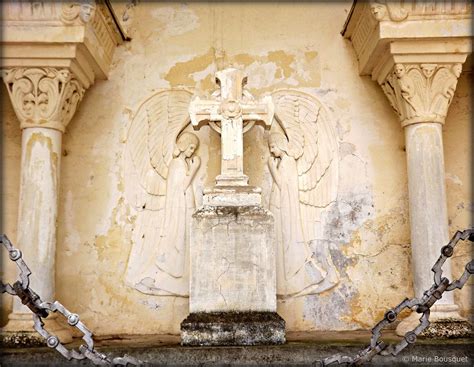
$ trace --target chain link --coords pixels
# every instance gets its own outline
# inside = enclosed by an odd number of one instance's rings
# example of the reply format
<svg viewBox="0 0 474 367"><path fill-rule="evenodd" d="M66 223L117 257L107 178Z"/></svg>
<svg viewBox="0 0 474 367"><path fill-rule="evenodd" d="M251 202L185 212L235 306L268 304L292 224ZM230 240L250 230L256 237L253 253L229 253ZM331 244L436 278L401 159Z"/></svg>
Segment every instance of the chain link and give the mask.
<svg viewBox="0 0 474 367"><path fill-rule="evenodd" d="M345 356L338 354L327 358L322 361L322 366L328 366L334 364L344 364L352 366L358 366L368 362L376 355L380 355L384 356L391 355L395 356L409 345L415 343L418 335L422 333L429 325L430 308L441 298L444 292L462 288L469 278L474 272L474 260L472 260L466 265L465 270L460 278L450 283L448 279L442 276L442 267L447 259L453 255L455 247L460 240L468 240L474 243L474 229L468 229L463 231L457 231L448 244L441 249L441 254L431 270L434 272L434 283L423 295L421 299L415 298L410 299L406 298L394 308L386 312L383 319L380 321L371 329L372 335L369 346L362 350L354 357ZM399 343L388 345L380 340L381 336L381 331L388 325L396 321L398 316L405 309L411 309L421 314L418 325L412 330L407 332L404 337Z"/></svg>
<svg viewBox="0 0 474 367"><path fill-rule="evenodd" d="M363 349L354 357L345 356L337 354L321 361L322 366L328 366L332 364L344 364L352 366L358 366L370 361L376 355L397 355L409 345L415 343L418 335L422 333L429 325L430 308L441 298L444 292L462 288L474 271L474 259L466 265L465 270L460 278L452 282L442 276L442 267L447 259L453 255L455 247L460 240L474 242L474 229L469 229L462 231L457 231L448 244L441 249L441 255L431 269L434 273L434 283L420 298L405 299L394 308L387 311L382 319L371 330L372 334L370 345ZM142 361L130 356L118 357L112 359L94 349L93 333L80 320L79 315L72 313L57 301L53 302L43 302L40 298L29 286L30 270L22 258L22 253L12 245L6 235L1 235L0 240L9 253L10 259L15 262L20 271L19 280L11 285L0 282L0 292L18 296L24 304L33 312L34 328L45 339L48 346L55 349L69 360L74 359L79 360L87 358L97 365L125 366L130 365L144 365ZM79 351L67 349L55 335L51 334L45 329L42 319L47 318L50 313L58 313L67 319L68 324L82 332L84 343L79 347ZM411 309L421 314L419 324L412 330L407 332L404 337L399 343L388 345L380 340L382 330L388 325L397 320L398 316L404 309Z"/></svg>
<svg viewBox="0 0 474 367"><path fill-rule="evenodd" d="M48 347L55 349L68 360L76 359L74 360L90 359L95 365L106 366L121 366L133 365L137 366L145 364L144 362L130 356L110 358L104 354L97 351L94 348L93 334L80 319L79 315L71 312L57 301L53 302L43 302L39 296L29 286L29 277L31 273L30 269L22 258L22 254L20 250L16 249L6 235L0 235L0 243L8 250L10 259L15 262L20 272L20 279L11 285L0 281L0 287L1 293L7 293L18 296L23 304L33 312L34 328L45 340ZM43 319L47 318L52 313L57 313L65 317L69 325L78 329L83 335L82 339L86 343L79 346L79 351L74 349L68 349L62 344L57 336L48 332L44 327Z"/></svg>

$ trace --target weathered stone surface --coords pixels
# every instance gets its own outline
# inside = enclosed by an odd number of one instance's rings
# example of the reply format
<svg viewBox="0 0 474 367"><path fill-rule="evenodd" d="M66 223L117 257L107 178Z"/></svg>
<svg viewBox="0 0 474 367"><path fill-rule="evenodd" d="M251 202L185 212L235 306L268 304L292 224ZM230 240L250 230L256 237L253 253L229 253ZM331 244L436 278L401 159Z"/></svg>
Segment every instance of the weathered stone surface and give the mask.
<svg viewBox="0 0 474 367"><path fill-rule="evenodd" d="M113 334L168 333L179 335L179 324L189 313L188 298L150 296L129 288L124 280L135 237L156 246L158 237L150 235L156 227L155 216L164 211L137 205L129 199L129 180L139 187L132 192L139 203L148 188L128 173L123 163L129 138L130 120L120 114L128 106L132 112L144 100L164 88L189 87L208 99L214 87L215 72L232 65L243 69L249 77L248 88L253 95L261 96L279 89L295 88L318 98L331 114L339 146L338 155L339 166L337 198L328 207L315 209L320 213L308 227L320 235L309 247L318 256L322 245L327 246L339 276L338 285L322 294L278 301L278 311L291 331L367 329L403 298L413 296L413 287L404 132L383 93L375 83L357 73L357 58L339 32L350 11L351 2L280 2L239 2L204 4L198 3L142 2L113 2L113 6L122 6L123 12L116 11L119 21L126 21L132 40L121 45L115 53L108 80L98 82L88 90L64 137L61 152L61 180L58 198L56 269L56 299L81 316L96 336ZM471 140L472 72L462 72L443 129L443 139L447 190L449 233L470 226L472 214ZM372 52L371 46L388 47L386 42L374 44L372 35L407 35L414 30L438 29L447 36L445 45L459 44L460 24L471 33L471 19L470 1L441 3L405 2L401 5L409 10L443 11L445 15L433 15L437 20L424 21L416 14L405 22L393 23L386 19L367 30L370 20L356 22L360 30L369 32L360 44L362 51ZM3 95L4 192L3 229L16 244L21 162L21 131L6 89ZM268 135L260 125L244 134L244 172L252 184L262 188L262 204L268 208L274 183L266 165L270 154L267 144ZM202 162L193 182L198 207L202 202L203 188L213 186L221 166L219 135L207 126L194 132L201 140L196 154ZM43 21L36 19L51 2L12 2L22 7L31 27L22 30L46 40L51 33L37 32L32 28ZM71 39L80 33L81 26L67 27L67 34L52 24L54 46L48 55L56 57L59 49L77 59L80 55L59 40L69 35ZM471 256L470 244L462 244L451 260L454 279L458 277ZM452 292L464 316L472 318L472 291L468 283L463 289ZM17 267L3 255L2 281L17 279ZM12 296L3 294L1 326L12 309ZM23 54L32 49L23 45L26 34L11 45ZM48 67L64 67L64 58L49 57ZM444 18L452 4L451 13L460 12L447 23ZM143 139L138 146L145 148L149 143ZM5 50L4 57L16 57ZM372 4L357 1L357 6ZM379 33L377 26L388 31Z"/></svg>
<svg viewBox="0 0 474 367"><path fill-rule="evenodd" d="M0 334L0 344L5 348L19 348L40 347L46 345L45 339L35 331L22 331L12 332L2 331Z"/></svg>
<svg viewBox="0 0 474 367"><path fill-rule="evenodd" d="M181 324L181 341L182 345L193 346L235 345L256 345L279 344L285 343L285 321L275 312L223 312L219 313L191 313Z"/></svg>
<svg viewBox="0 0 474 367"><path fill-rule="evenodd" d="M258 346L186 347L179 345L179 338L168 335L153 335L115 339L107 338L103 339L97 338L95 345L99 351L113 357L127 354L146 362L146 366L263 366L318 366L318 361L336 353L352 356L368 344L370 332L321 332L288 334L286 344L275 346L262 345ZM474 351L472 340L432 340L422 340L396 356L375 356L372 362L365 365L374 366L444 366L450 361L449 366L472 366ZM68 366L72 364L54 350L47 347L42 348L14 349L2 349L2 366ZM401 339L389 331L384 336L384 342L395 343ZM83 366L93 366L92 361L84 360L77 364ZM83 341L76 339L71 347L78 348Z"/></svg>
<svg viewBox="0 0 474 367"><path fill-rule="evenodd" d="M203 202L204 206L256 206L261 205L261 189L257 187L247 186L216 186L211 189L203 191L205 194L203 198Z"/></svg>
<svg viewBox="0 0 474 367"><path fill-rule="evenodd" d="M429 327L423 331L420 335L421 337L430 338L448 339L457 338L470 338L474 335L473 331L472 326L469 322L465 321L461 321L457 319L451 319L447 318L443 320L431 323Z"/></svg>
<svg viewBox="0 0 474 367"><path fill-rule="evenodd" d="M261 311L276 312L276 287L274 227L273 216L266 210L258 206L228 207L216 207L206 206L197 210L193 216L191 235L190 313L209 312L252 311Z"/></svg>

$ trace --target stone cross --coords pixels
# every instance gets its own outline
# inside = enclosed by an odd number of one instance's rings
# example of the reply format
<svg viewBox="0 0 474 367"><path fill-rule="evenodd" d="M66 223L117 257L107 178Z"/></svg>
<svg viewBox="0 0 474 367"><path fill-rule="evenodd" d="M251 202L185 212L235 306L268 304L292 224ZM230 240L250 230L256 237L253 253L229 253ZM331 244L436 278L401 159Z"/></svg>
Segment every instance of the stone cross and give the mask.
<svg viewBox="0 0 474 367"><path fill-rule="evenodd" d="M265 127L270 127L274 113L274 107L270 96L265 97L259 102L254 101L250 98L244 98L243 87L248 79L242 71L234 68L229 68L216 73L216 81L220 86L220 95L217 95L216 100L202 100L197 96L190 104L189 111L192 124L196 129L202 121L207 121L212 128L221 134L221 173L216 179L217 186L248 186L248 178L243 172L243 134L252 127L255 122L260 121L264 123ZM250 122L244 127L246 121ZM246 93L245 97L250 96Z"/></svg>

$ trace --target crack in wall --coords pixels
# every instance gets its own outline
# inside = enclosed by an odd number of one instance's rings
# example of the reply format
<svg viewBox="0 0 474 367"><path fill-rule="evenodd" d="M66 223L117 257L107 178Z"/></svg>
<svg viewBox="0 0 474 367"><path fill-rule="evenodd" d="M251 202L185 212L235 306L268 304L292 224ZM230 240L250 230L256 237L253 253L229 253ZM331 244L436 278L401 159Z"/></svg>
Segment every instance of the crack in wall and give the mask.
<svg viewBox="0 0 474 367"><path fill-rule="evenodd" d="M227 301L223 293L222 292L222 285L220 282L221 277L229 271L231 264L233 264L233 262L230 262L226 257L222 257L222 261L223 259L227 264L227 268L217 277L216 282L218 283L219 287L219 291L220 295L223 299L226 306L228 305L227 302Z"/></svg>

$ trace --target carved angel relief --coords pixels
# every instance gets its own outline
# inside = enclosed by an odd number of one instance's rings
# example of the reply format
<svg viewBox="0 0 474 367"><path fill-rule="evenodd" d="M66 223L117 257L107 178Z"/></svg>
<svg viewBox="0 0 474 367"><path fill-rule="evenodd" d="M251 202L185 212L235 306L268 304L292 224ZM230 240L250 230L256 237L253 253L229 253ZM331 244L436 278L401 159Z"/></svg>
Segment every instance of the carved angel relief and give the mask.
<svg viewBox="0 0 474 367"><path fill-rule="evenodd" d="M270 199L270 210L274 214L277 243L277 294L281 297L299 296L319 293L334 287L338 282L339 278L324 241L319 241L317 221L323 209L336 199L338 183L338 160L337 139L327 113L321 104L311 95L291 90L281 90L272 94L275 110L275 119L270 130L269 147L271 155L267 163L274 181Z"/></svg>
<svg viewBox="0 0 474 367"><path fill-rule="evenodd" d="M192 94L183 89L158 92L143 103L132 118L126 143L125 172L127 196L137 210L136 226L133 235L133 244L126 272L126 283L145 294L188 297L189 292L189 223L196 206L193 191L193 182L201 160L194 154L200 142L196 135L188 131L190 122L188 110ZM333 287L338 283L339 278L325 241L320 241L318 222L322 211L336 199L338 182L337 139L327 113L321 104L311 95L291 90L281 90L272 94L275 112L269 139L270 157L268 163L274 182L270 196L270 209L274 215L277 244L277 294L281 297L289 297L320 293Z"/></svg>
<svg viewBox="0 0 474 367"><path fill-rule="evenodd" d="M158 295L189 296L189 251L188 230L191 216L196 207L192 182L200 165L200 158L194 154L199 145L199 138L194 134L185 130L190 123L188 109L192 94L188 90L176 89L156 93L140 106L132 120L127 136L125 164L126 188L128 197L138 211L135 230L132 239L133 243L126 272L126 283L143 293Z"/></svg>

